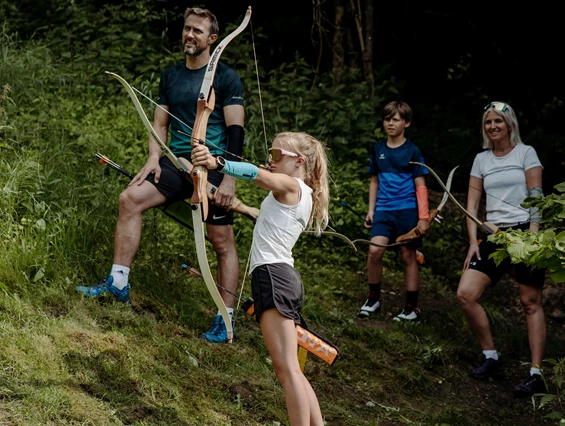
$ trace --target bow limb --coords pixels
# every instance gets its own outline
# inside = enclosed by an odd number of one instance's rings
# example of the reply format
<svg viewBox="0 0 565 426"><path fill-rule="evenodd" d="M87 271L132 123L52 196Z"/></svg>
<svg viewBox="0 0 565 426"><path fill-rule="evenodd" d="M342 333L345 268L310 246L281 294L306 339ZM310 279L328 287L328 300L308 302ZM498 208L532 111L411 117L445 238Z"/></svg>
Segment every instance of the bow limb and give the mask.
<svg viewBox="0 0 565 426"><path fill-rule="evenodd" d="M227 333L228 343L232 343L233 339L233 330L232 321L224 301L221 296L218 290L210 269L207 257L205 242L204 226L201 215L200 204L192 205L193 209L192 214L196 248L197 256L200 267L200 271L203 277L208 290L218 309L224 321Z"/></svg>
<svg viewBox="0 0 565 426"><path fill-rule="evenodd" d="M385 245L376 243L369 240L361 239L357 239L352 241L353 244L358 244L358 243L384 248L388 248L402 245L406 245L407 241L396 242L394 243Z"/></svg>
<svg viewBox="0 0 565 426"><path fill-rule="evenodd" d="M446 185L447 192L444 192L442 199L439 204L437 208L430 211L429 217L426 222L430 223L435 220L440 223L441 216L438 217L439 214L449 198L448 195L448 191L450 190L453 177L455 171L459 166L454 167L449 174L448 179ZM421 230L417 225L412 230L405 234L400 236L396 240L396 242L400 242L407 241L422 237L425 235L425 232Z"/></svg>
<svg viewBox="0 0 565 426"><path fill-rule="evenodd" d="M193 148L206 139L206 134L208 119L215 106L215 93L213 87L213 80L220 56L227 45L247 27L251 17L251 7L249 7L243 20L239 27L223 39L215 49L210 57L202 83L197 103L197 111L192 133L191 144ZM208 212L208 203L205 194L208 171L206 167L202 166L193 167L191 174L194 184L194 191L191 200L191 205L200 204L201 206L202 220L206 220Z"/></svg>
<svg viewBox="0 0 565 426"><path fill-rule="evenodd" d="M457 200L451 193L441 179L433 169L426 165L422 163L416 162L410 162L411 164L415 164L426 168L432 175L444 190L455 205L462 211L487 234L490 234L498 232L498 228L494 224L487 222L482 222L476 217L465 209Z"/></svg>
<svg viewBox="0 0 565 426"><path fill-rule="evenodd" d="M189 173L188 169L184 166L157 134L144 111L143 108L132 87L124 78L112 72L106 71L105 73L117 79L124 87L128 93L144 125L149 133L161 147L166 155L177 169L183 173Z"/></svg>
<svg viewBox="0 0 565 426"><path fill-rule="evenodd" d="M342 234L336 232L328 231L321 231L320 235L324 235L331 236L342 239L344 241L357 253L357 249L353 241L352 241L346 236ZM302 232L304 234L312 235L316 235L316 232L307 230Z"/></svg>

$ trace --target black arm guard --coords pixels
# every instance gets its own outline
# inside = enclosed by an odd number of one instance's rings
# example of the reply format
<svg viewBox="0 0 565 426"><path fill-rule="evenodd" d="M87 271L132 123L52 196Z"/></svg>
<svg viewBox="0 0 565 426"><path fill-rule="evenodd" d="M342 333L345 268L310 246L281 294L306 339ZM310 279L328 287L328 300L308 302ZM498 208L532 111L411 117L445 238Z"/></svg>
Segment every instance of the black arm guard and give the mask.
<svg viewBox="0 0 565 426"><path fill-rule="evenodd" d="M227 152L225 158L230 161L241 161L241 158L243 150L243 146L245 143L245 136L243 127L239 125L231 125L226 128L228 137L227 146Z"/></svg>

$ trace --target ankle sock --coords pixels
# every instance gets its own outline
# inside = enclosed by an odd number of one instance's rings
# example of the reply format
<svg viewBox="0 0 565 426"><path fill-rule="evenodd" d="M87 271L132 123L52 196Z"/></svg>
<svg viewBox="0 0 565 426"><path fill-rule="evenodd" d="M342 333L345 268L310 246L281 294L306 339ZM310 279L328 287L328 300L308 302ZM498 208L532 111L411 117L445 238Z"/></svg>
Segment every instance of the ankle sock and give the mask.
<svg viewBox="0 0 565 426"><path fill-rule="evenodd" d="M123 290L128 284L128 280L129 276L130 268L117 264L113 264L111 270L110 275L112 275L114 280L112 285L119 289L119 290Z"/></svg>
<svg viewBox="0 0 565 426"><path fill-rule="evenodd" d="M487 359L492 359L497 360L499 359L498 354L496 350L482 350L483 353Z"/></svg>
<svg viewBox="0 0 565 426"><path fill-rule="evenodd" d="M536 374L541 376L541 372L539 368L533 367L531 367L530 370L530 375L532 375Z"/></svg>
<svg viewBox="0 0 565 426"><path fill-rule="evenodd" d="M229 314L233 321L233 318L234 308L229 308L228 306L227 310ZM218 309L217 315L221 315L220 311Z"/></svg>

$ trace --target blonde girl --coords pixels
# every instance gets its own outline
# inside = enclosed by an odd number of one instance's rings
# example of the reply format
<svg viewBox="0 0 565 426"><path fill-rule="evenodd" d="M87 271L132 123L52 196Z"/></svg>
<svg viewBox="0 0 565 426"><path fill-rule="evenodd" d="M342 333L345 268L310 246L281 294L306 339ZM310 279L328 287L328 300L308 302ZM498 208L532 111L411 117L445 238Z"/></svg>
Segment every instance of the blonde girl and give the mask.
<svg viewBox="0 0 565 426"><path fill-rule="evenodd" d="M249 163L229 161L220 156L214 158L203 144L193 150L192 159L194 165L218 170L227 175L253 182L270 192L262 203L260 213L254 230L251 255L252 290L256 314L267 348L272 359L276 375L283 389L291 426L309 425L322 426L323 420L317 398L310 384L300 369L297 356L297 337L295 326L300 323L300 313L304 296L304 290L300 274L293 267L292 249L301 233L311 227L319 234L328 224L329 189L326 152L322 143L306 133L286 132L275 135L270 151L268 170L261 169Z"/></svg>

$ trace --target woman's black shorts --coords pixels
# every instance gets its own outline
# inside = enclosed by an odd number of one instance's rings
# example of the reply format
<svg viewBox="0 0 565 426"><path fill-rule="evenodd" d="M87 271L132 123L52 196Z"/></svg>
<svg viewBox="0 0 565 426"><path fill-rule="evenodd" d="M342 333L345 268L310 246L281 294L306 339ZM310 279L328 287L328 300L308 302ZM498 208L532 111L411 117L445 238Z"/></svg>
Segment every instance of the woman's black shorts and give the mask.
<svg viewBox="0 0 565 426"><path fill-rule="evenodd" d="M500 246L493 243L485 239L479 245L481 260L478 260L476 256L473 257L470 263L469 269L480 271L487 275L491 280L491 286L494 286L500 279L505 272L507 272L516 279L517 283L535 287L543 287L545 279L545 269L533 269L528 267L522 263L512 264L510 258L507 258L497 266L493 260L488 257L497 250ZM520 229L525 231L529 229L529 223L523 223L511 228L513 229ZM500 228L501 231L509 230L510 228Z"/></svg>

